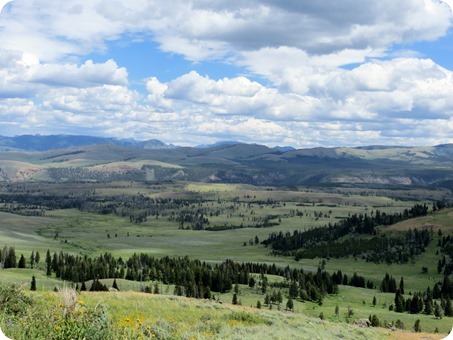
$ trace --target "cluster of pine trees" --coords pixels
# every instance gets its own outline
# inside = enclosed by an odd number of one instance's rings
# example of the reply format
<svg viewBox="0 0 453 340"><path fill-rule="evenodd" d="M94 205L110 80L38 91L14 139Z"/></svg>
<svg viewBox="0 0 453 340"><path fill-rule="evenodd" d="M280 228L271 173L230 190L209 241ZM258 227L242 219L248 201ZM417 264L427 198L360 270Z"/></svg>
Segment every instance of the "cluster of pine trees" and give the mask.
<svg viewBox="0 0 453 340"><path fill-rule="evenodd" d="M299 260L303 258L339 258L351 256L360 256L368 262L373 262L378 264L382 262L389 264L396 263L406 263L416 255L421 254L429 243L431 239L430 232L426 230L409 229L404 237L388 236L384 234L379 236L366 237L355 235L345 240L340 241L338 240L315 243L298 250L295 254L295 259ZM280 252L274 250L273 252L278 254Z"/></svg>
<svg viewBox="0 0 453 340"><path fill-rule="evenodd" d="M9 268L26 268L26 259L22 253L18 261L14 247L4 246L0 251L0 268L6 269ZM40 256L39 252L34 253L34 250L31 254L29 261L30 261L30 268L32 268L40 262Z"/></svg>
<svg viewBox="0 0 453 340"><path fill-rule="evenodd" d="M266 246L271 246L273 255L295 256L296 260L303 258L325 257L341 257L362 255L365 259L378 263L384 261L388 263L398 262L402 263L406 262L413 256L422 252L431 239L428 231L409 230L404 239L386 236L367 238L356 235L369 235L376 234L375 227L381 225L390 225L400 221L415 217L424 216L428 213L428 205L415 204L411 209L405 209L402 213L387 214L378 210L371 212L370 217L366 214L354 214L336 223L303 231L295 230L292 234L288 232L271 233L267 239L261 242ZM347 235L356 236L348 240L339 241L340 238Z"/></svg>
<svg viewBox="0 0 453 340"><path fill-rule="evenodd" d="M61 252L52 254L47 250L46 257L46 271L47 275L55 274L57 278L77 283L108 278L124 278L130 280L145 282L152 280L175 285L175 294L198 298L209 298L212 292L218 292L223 293L231 290L234 284L256 284L264 295L267 291L268 285L266 275L275 275L285 277L288 286L296 287L297 295L301 300L320 301L327 294L332 294L338 291L337 285L332 279L330 274L320 269L316 273L305 272L301 269L284 268L260 263L238 263L228 260L222 263L213 265L186 257L180 258L172 258L168 257L156 258L144 253L136 254L124 261L121 257L117 258L108 253L92 258L85 256L73 255ZM254 275L258 275L262 278L259 281L255 280Z"/></svg>
<svg viewBox="0 0 453 340"><path fill-rule="evenodd" d="M366 280L363 276L356 274L355 272L351 278L348 278L347 273L343 274L341 270L337 270L339 271L333 273L332 275L332 279L335 284L340 285L340 284L344 285L348 285L356 287L366 288L370 289L374 289L374 285L372 281L368 280Z"/></svg>

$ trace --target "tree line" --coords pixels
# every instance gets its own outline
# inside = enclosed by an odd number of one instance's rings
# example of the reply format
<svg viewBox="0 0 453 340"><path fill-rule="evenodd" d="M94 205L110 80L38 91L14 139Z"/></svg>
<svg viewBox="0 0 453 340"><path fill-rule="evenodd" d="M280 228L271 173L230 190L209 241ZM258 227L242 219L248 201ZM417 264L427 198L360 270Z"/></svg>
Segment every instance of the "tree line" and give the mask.
<svg viewBox="0 0 453 340"><path fill-rule="evenodd" d="M377 235L376 227L390 225L408 219L427 215L429 207L425 204L418 204L399 213L388 214L379 210L373 211L369 214L353 214L338 222L321 227L312 228L304 231L296 230L292 233L288 232L271 233L268 238L260 243L272 248L272 254L288 256L293 256L297 259L319 257L342 257L366 253L366 259L375 262L407 262L409 258L418 253L422 252L429 242L430 236L426 231L410 230L403 239L385 236L370 238L353 238L341 241L338 240L347 235L357 236L362 235Z"/></svg>
<svg viewBox="0 0 453 340"><path fill-rule="evenodd" d="M90 280L97 280L109 278L122 278L145 283L152 281L175 285L175 294L198 298L211 298L211 292L223 293L230 291L236 284L246 284L256 287L265 295L269 288L276 285L269 283L266 275L273 275L285 277L285 287L293 287L294 297L304 301L321 301L326 294L332 294L338 292L338 286L329 273L320 269L315 273L288 267L278 267L274 264L270 265L261 263L239 263L229 260L219 264L212 264L185 257L172 258L168 257L156 258L145 253L135 254L125 260L120 257L116 258L111 253L105 253L96 257L81 256L60 252L52 253L48 250L46 254L45 267L47 276L54 275L60 279L82 284Z"/></svg>

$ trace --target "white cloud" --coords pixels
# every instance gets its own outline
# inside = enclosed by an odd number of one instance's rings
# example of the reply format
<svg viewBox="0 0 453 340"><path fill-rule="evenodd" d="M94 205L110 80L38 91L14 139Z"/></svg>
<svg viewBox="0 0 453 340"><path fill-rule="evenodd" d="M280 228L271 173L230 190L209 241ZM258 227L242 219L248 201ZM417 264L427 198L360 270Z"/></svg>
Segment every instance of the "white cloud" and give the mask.
<svg viewBox="0 0 453 340"><path fill-rule="evenodd" d="M53 63L41 64L34 54L13 52L6 50L0 49L0 65L3 66L0 70L0 98L8 98L21 97L32 98L42 91L47 91L49 87L77 87L82 88L103 85L127 85L128 81L128 75L125 68L119 68L113 60L108 60L107 62L95 64L90 59L81 65L65 63L66 64L57 64Z"/></svg>
<svg viewBox="0 0 453 340"><path fill-rule="evenodd" d="M83 87L101 84L122 85L126 85L128 81L127 78L128 74L125 68L118 68L117 64L112 59L100 64L95 64L90 60L79 66L75 64L46 64L37 66L33 68L30 77L31 82L43 83L48 85L57 86Z"/></svg>
<svg viewBox="0 0 453 340"><path fill-rule="evenodd" d="M377 2L373 0L332 2L327 0L312 2L251 1L243 2L174 0L170 2L137 0L133 1L105 0L95 0L88 2L71 1L57 2L49 0L36 0L31 8L27 1L16 0L7 15L2 15L3 28L0 34L4 48L32 53L42 60L47 61L71 54L84 54L105 49L105 41L115 39L126 33L152 34L163 50L184 55L191 60L202 60L208 58L219 58L234 53L287 46L305 51L311 55L325 55L339 53L344 50L360 51L385 49L394 44L422 40L432 40L444 35L449 27L452 14L443 3L433 0L409 0L402 2L383 0Z"/></svg>
<svg viewBox="0 0 453 340"><path fill-rule="evenodd" d="M289 143L300 146L382 143L382 139L391 143L453 142L453 73L428 59L421 59L412 51L389 51L395 45L440 38L451 26L453 14L443 2L434 0L380 1L301 1L251 0L247 2L233 0L205 1L112 0L68 1L35 0L32 7L29 1L15 0L0 15L0 119L3 126L17 126L28 132L68 132L82 128L95 133L141 138L161 138L168 142L199 144L218 138L277 144ZM192 71L164 83L154 74L143 74L147 93L141 94L132 89L127 70L112 59L100 64L84 58L92 52L107 52L107 43L129 35L145 40L152 38L162 51L179 54L194 62L215 61L243 67L250 75L214 78ZM361 65L351 69L340 67L356 63ZM256 75L263 83L252 81Z"/></svg>

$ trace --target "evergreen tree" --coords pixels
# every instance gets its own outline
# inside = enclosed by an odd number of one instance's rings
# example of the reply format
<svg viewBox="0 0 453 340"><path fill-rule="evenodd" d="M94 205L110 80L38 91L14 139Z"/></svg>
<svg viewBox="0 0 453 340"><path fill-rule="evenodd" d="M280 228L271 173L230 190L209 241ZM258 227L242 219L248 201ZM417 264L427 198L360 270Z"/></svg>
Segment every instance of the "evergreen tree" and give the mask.
<svg viewBox="0 0 453 340"><path fill-rule="evenodd" d="M153 293L154 294L160 294L159 287L158 283L156 282L154 286Z"/></svg>
<svg viewBox="0 0 453 340"><path fill-rule="evenodd" d="M344 274L342 282L343 285L348 285L349 283L347 274Z"/></svg>
<svg viewBox="0 0 453 340"><path fill-rule="evenodd" d="M293 280L290 285L289 290L289 296L294 299L295 298L297 298L298 294L298 289L297 284L295 280Z"/></svg>
<svg viewBox="0 0 453 340"><path fill-rule="evenodd" d="M269 305L270 303L270 298L269 294L266 294L265 296L264 303L265 305Z"/></svg>
<svg viewBox="0 0 453 340"><path fill-rule="evenodd" d="M419 298L417 294L414 294L411 300L410 304L410 308L409 310L411 314L418 314L419 312Z"/></svg>
<svg viewBox="0 0 453 340"><path fill-rule="evenodd" d="M442 310L438 303L437 302L436 300L434 303L434 314L436 318L442 318Z"/></svg>
<svg viewBox="0 0 453 340"><path fill-rule="evenodd" d="M266 293L268 284L268 280L267 277L264 277L262 280L261 288L261 292L264 294Z"/></svg>
<svg viewBox="0 0 453 340"><path fill-rule="evenodd" d="M51 257L50 252L51 251L47 250L46 257L46 275L49 276L51 275L51 267L52 261Z"/></svg>
<svg viewBox="0 0 453 340"><path fill-rule="evenodd" d="M414 331L417 332L421 332L421 328L420 321L421 320L417 319L414 324Z"/></svg>
<svg viewBox="0 0 453 340"><path fill-rule="evenodd" d="M339 307L340 306L336 305L335 310L335 314L338 318L339 314Z"/></svg>
<svg viewBox="0 0 453 340"><path fill-rule="evenodd" d="M436 283L435 282L433 289L432 295L433 299L439 299L441 296L441 291L439 285Z"/></svg>
<svg viewBox="0 0 453 340"><path fill-rule="evenodd" d="M453 285L450 280L448 276L444 276L444 278L441 289L442 296L445 298L453 298Z"/></svg>
<svg viewBox="0 0 453 340"><path fill-rule="evenodd" d="M372 303L374 307L375 305L376 307L377 300L376 302L376 298L374 295Z"/></svg>
<svg viewBox="0 0 453 340"><path fill-rule="evenodd" d="M30 290L32 291L36 291L36 280L35 276L32 276L31 285Z"/></svg>
<svg viewBox="0 0 453 340"><path fill-rule="evenodd" d="M79 290L83 291L86 291L87 290L86 285L84 280L81 285L81 289Z"/></svg>
<svg viewBox="0 0 453 340"><path fill-rule="evenodd" d="M30 256L30 268L33 269L35 261L35 257L34 252L33 250Z"/></svg>
<svg viewBox="0 0 453 340"><path fill-rule="evenodd" d="M377 316L375 315L374 314L371 318L370 323L371 321L371 326L374 327L378 327L380 326L380 322Z"/></svg>
<svg viewBox="0 0 453 340"><path fill-rule="evenodd" d="M232 304L235 305L239 304L238 303L238 300L237 295L235 292L232 299Z"/></svg>
<svg viewBox="0 0 453 340"><path fill-rule="evenodd" d="M401 277L399 287L401 294L405 295L404 294L404 281L403 277Z"/></svg>
<svg viewBox="0 0 453 340"><path fill-rule="evenodd" d="M5 255L5 260L3 266L3 268L16 268L17 264L17 261L14 247L9 247L9 249L5 247L5 251L4 249Z"/></svg>
<svg viewBox="0 0 453 340"><path fill-rule="evenodd" d="M18 268L22 268L22 269L26 267L26 262L25 258L23 254L22 253L18 263Z"/></svg>
<svg viewBox="0 0 453 340"><path fill-rule="evenodd" d="M40 256L39 251L36 251L35 256L35 264L38 265L40 261Z"/></svg>
<svg viewBox="0 0 453 340"><path fill-rule="evenodd" d="M115 278L112 285L112 289L113 288L119 291L119 288L117 284L116 280Z"/></svg>
<svg viewBox="0 0 453 340"><path fill-rule="evenodd" d="M404 298L401 294L400 290L398 289L395 294L395 311L400 313L404 312L405 308L405 303Z"/></svg>
<svg viewBox="0 0 453 340"><path fill-rule="evenodd" d="M92 287L91 285L90 291L108 291L108 289L105 284L103 284L98 280L100 279L95 279L94 281L93 279Z"/></svg>
<svg viewBox="0 0 453 340"><path fill-rule="evenodd" d="M286 304L286 309L292 311L294 307L294 305L293 301L291 297L290 296Z"/></svg>
<svg viewBox="0 0 453 340"><path fill-rule="evenodd" d="M256 306L256 308L261 309L262 306L260 300L258 300Z"/></svg>
<svg viewBox="0 0 453 340"><path fill-rule="evenodd" d="M424 302L424 313L428 315L431 315L433 313L433 309L432 300L427 298Z"/></svg>
<svg viewBox="0 0 453 340"><path fill-rule="evenodd" d="M234 286L234 293L239 294L239 286L237 282L236 282Z"/></svg>
<svg viewBox="0 0 453 340"><path fill-rule="evenodd" d="M448 298L447 297L444 311L444 315L448 317L449 317L453 316L453 310L451 300Z"/></svg>

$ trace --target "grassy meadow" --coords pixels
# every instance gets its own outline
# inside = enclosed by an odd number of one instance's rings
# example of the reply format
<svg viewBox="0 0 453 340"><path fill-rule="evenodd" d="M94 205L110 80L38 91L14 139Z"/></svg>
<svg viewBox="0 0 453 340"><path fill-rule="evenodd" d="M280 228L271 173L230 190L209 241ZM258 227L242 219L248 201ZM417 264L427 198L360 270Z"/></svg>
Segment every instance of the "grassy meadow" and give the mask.
<svg viewBox="0 0 453 340"><path fill-rule="evenodd" d="M209 218L210 226L239 226L238 228L218 231L180 229L180 223L170 218L173 211L163 211L139 224L131 222L128 217L82 212L76 209L46 210L44 216L24 216L0 211L0 246L14 246L17 255L24 254L28 262L31 252L39 251L41 259L36 269L0 269L0 281L4 283L21 283L26 291L29 287L32 275L37 279L37 292L28 293L37 301L37 308L58 310L59 294L52 292L55 287L63 288L64 282L45 275L44 264L46 251L96 256L108 252L126 258L135 253L147 253L156 257L171 256L187 256L209 262L219 262L229 259L240 262L259 262L299 268L315 272L322 259L303 259L296 262L293 257L270 256L270 249L253 242L254 238L263 240L272 232L300 230L326 225L355 213L369 213L377 209L387 213L399 212L416 204L427 202L425 197L440 199L446 192L434 190L423 193L417 188L414 192L400 191L353 189L280 189L245 185L190 183L140 184L132 182L119 182L111 184L81 184L67 185L31 184L31 189L24 186L21 190L25 190L82 195L93 192L101 196L122 195L126 201L130 196L139 194L152 198L190 199L190 204L185 209L202 209L213 214ZM294 301L294 312L284 311L288 295L287 289L282 291L284 297L282 305L264 306L264 295L255 289L241 284L238 297L243 306L231 306L233 292L215 295L223 304L213 301L195 300L172 296L174 287L161 285L161 295L139 293L141 283L118 279L121 292L111 293L81 293L78 298L93 307L100 303L107 305L109 322L113 324L119 337L135 339L145 335L152 337L146 326L156 330L155 337L181 339L222 338L250 338L363 339L377 339L404 338L405 332L391 332L383 328L366 329L346 324L376 314L382 325L402 321L406 330L411 331L415 321L419 318L423 332L434 333L436 327L440 335L423 335L435 340L449 332L453 324L453 319L446 317L437 320L433 315L398 313L389 310L388 306L393 303L394 294L380 293L378 286L387 272L398 280L404 275L406 297L412 292L423 291L444 277L436 272L438 229L448 234L453 230L453 209L447 209L424 217L403 222L380 229L380 233L397 233L412 228L433 228L433 239L425 252L412 263L387 265L370 263L360 258L328 259L324 268L330 272L339 270L351 277L355 272L374 282L376 289L365 289L339 285L339 295L326 296L322 304ZM252 226L271 215L275 226L257 228ZM8 321L1 318L0 323L3 330ZM261 310L255 308L258 300L262 303ZM421 267L428 267L428 273L422 273ZM110 287L113 280L102 280ZM376 306L371 305L374 296L377 300ZM348 308L354 313L347 317ZM334 313L337 305L340 313ZM324 320L319 317L322 312Z"/></svg>

